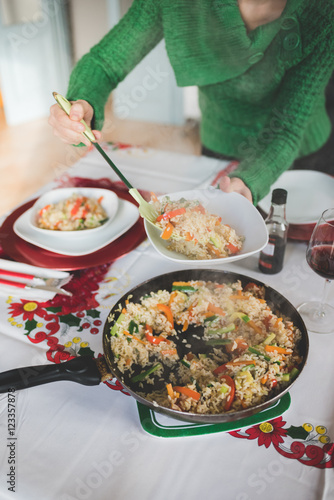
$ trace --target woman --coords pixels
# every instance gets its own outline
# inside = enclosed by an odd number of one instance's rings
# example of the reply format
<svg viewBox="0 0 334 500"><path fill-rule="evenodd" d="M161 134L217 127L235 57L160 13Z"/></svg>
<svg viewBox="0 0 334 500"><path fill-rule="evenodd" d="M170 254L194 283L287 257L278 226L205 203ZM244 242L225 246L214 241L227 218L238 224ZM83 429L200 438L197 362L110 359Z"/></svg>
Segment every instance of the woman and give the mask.
<svg viewBox="0 0 334 500"><path fill-rule="evenodd" d="M238 191L256 204L269 190L271 185L296 159L313 153L323 146L330 134L331 126L325 108L325 89L334 68L334 0L220 0L135 0L128 12L110 32L78 62L71 75L67 97L73 101L79 101L72 107L70 119L55 104L51 109L50 123L57 135L67 142L77 144L82 141L80 119L84 119L95 128L95 136L99 140L105 103L111 91L161 39L165 38L167 52L179 86L197 85L199 89L199 102L202 116L200 131L204 154L235 158L240 161L238 168L227 178L222 179L220 186L223 191Z"/></svg>

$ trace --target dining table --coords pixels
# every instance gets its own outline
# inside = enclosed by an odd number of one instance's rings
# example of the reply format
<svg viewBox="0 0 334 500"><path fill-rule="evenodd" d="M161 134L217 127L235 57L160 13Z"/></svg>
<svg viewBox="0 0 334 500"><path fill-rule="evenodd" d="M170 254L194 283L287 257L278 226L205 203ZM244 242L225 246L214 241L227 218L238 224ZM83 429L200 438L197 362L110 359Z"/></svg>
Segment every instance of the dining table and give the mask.
<svg viewBox="0 0 334 500"><path fill-rule="evenodd" d="M199 423L179 420L155 411L139 402L114 378L95 386L86 386L67 381L59 381L22 390L11 389L0 395L0 499L35 500L182 500L269 500L329 500L334 498L334 402L333 391L334 369L334 324L332 334L319 334L309 331L309 350L307 362L292 388L267 409L241 420L217 423ZM132 202L126 187L94 148L71 167L55 169L55 179L0 219L0 261L9 268L65 280L61 285L73 295L69 296L37 290L0 286L0 372L21 367L29 376L29 367L59 363L81 356L101 357L103 353L102 339L103 329L112 306L132 288L155 276L189 268L181 262L166 259L153 248L146 236L142 219L138 218L125 233L103 247L81 256L61 255L28 242L18 236L13 229L16 220L45 192L59 187L90 186L114 190L119 197ZM117 166L147 200L152 192L157 195L212 186L236 165L222 160L125 144L105 142L102 146ZM280 293L295 307L304 302L321 296L325 280L309 267L306 261L307 240L290 237L286 249L283 270L277 274L262 274L258 268L259 253L233 262L215 264L213 269L238 273L262 282ZM327 299L334 305L334 284ZM189 267L198 269L195 262Z"/></svg>

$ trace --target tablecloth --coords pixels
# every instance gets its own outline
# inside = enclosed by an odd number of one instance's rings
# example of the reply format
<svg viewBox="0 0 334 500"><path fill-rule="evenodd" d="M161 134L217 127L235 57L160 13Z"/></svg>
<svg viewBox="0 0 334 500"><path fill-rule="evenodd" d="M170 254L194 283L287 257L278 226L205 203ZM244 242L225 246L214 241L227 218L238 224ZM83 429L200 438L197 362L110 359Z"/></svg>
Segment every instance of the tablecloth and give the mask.
<svg viewBox="0 0 334 500"><path fill-rule="evenodd" d="M91 388L70 382L59 382L0 395L0 498L25 500L130 499L200 499L204 497L216 500L223 498L237 500L267 499L328 500L334 498L334 400L332 395L334 335L321 335L309 332L310 348L308 361L298 381L289 392L290 401L283 413L256 424L224 432L218 429L192 428L185 432L182 424L165 416L156 415L156 423L152 425L152 415L142 412L135 401L115 379ZM180 264L162 258L146 240L135 249L112 263L75 271L67 288L73 292L73 298L57 296L47 303L0 294L0 371L48 363L58 363L79 355L102 356L101 334L109 311L119 298L134 286L155 275L186 268ZM215 160L146 149L105 145L114 160L135 186L149 191L164 192L190 188L210 182L226 163ZM305 258L306 243L293 241L288 243L283 271L273 276L260 274L257 267L258 255L230 264L222 264L216 267L244 274L264 282L279 291L294 305L320 296L324 281L308 267ZM93 151L43 190L68 183L78 177L116 180L114 174ZM160 426L160 435L149 431ZM334 303L333 286L328 299Z"/></svg>

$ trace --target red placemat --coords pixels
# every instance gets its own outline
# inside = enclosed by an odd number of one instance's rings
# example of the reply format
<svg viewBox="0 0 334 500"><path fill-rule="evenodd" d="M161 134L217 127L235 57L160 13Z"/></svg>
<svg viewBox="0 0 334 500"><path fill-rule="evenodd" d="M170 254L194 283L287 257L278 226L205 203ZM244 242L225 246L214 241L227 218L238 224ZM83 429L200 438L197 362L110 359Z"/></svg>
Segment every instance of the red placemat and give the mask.
<svg viewBox="0 0 334 500"><path fill-rule="evenodd" d="M114 241L93 253L81 256L68 256L55 253L31 244L18 237L13 230L13 226L18 217L31 207L36 200L32 200L19 207L10 214L4 222L1 228L0 235L0 244L5 255L14 260L41 267L51 268L59 270L68 271L83 269L112 262L136 248L146 237L142 218L139 218L137 222L124 234ZM128 192L120 187L115 187L110 181L108 184L104 182L103 187L112 190L120 198L136 204L134 200ZM87 179L76 178L72 185L83 187L88 185L94 187L99 185L99 180L91 181Z"/></svg>

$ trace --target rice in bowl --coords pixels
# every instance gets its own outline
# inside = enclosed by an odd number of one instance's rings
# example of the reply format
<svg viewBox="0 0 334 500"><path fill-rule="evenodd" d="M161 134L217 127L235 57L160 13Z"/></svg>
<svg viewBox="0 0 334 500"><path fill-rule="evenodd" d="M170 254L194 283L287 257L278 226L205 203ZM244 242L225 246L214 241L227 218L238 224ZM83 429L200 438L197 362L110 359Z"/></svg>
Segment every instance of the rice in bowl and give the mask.
<svg viewBox="0 0 334 500"><path fill-rule="evenodd" d="M36 224L38 228L56 231L75 231L98 228L108 220L108 215L101 204L103 196L98 199L75 193L69 197L54 203L49 203L40 209L36 217Z"/></svg>
<svg viewBox="0 0 334 500"><path fill-rule="evenodd" d="M222 217L209 213L198 200L187 200L183 198L176 200L171 200L169 196L165 196L160 199L156 198L152 199L152 203L158 214L155 224L162 230L161 238L169 241L168 249L183 254L192 259L196 260L224 258L237 254L241 251L244 238L238 234L230 225L226 224L222 221Z"/></svg>

